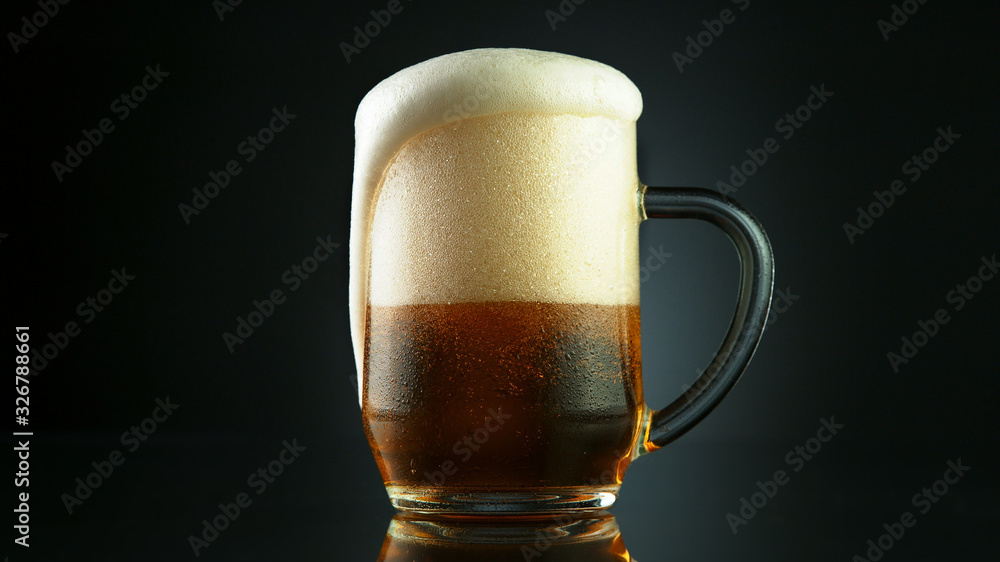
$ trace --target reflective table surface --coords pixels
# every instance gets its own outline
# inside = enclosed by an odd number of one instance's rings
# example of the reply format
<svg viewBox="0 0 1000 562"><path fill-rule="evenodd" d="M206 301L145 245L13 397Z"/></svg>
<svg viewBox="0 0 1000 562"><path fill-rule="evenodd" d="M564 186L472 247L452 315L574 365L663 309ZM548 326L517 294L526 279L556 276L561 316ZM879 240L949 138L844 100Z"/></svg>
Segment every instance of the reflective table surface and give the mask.
<svg viewBox="0 0 1000 562"><path fill-rule="evenodd" d="M628 471L620 498L609 511L579 517L491 518L434 518L393 512L370 455L344 456L331 435L245 435L189 436L156 432L132 452L113 433L33 437L30 556L11 550L10 560L534 560L848 560L884 552L889 560L966 560L998 551L996 461L985 448L973 442L939 450L832 439L818 450L807 439L798 453L795 444L757 443L704 444L678 441L669 452L636 461ZM120 451L123 461L117 467L107 461L112 451Z"/></svg>

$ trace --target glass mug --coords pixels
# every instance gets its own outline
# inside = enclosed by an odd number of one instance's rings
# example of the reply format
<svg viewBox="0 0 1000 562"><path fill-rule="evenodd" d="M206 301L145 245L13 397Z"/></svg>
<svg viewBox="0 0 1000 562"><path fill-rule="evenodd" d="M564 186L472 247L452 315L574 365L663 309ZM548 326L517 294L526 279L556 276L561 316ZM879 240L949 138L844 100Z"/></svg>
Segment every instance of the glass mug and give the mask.
<svg viewBox="0 0 1000 562"><path fill-rule="evenodd" d="M481 49L442 56L400 71L368 92L358 109L351 233L351 317L364 428L393 505L399 510L452 514L568 512L602 509L613 504L630 461L670 443L704 418L727 394L746 367L764 329L774 281L770 243L756 219L729 198L705 189L647 187L636 178L635 123L643 105L638 90L624 75L606 65L566 55L519 49ZM638 228L645 218L696 218L716 224L734 241L741 263L739 296L733 321L715 358L687 393L662 410L652 410L644 404L641 379Z"/></svg>

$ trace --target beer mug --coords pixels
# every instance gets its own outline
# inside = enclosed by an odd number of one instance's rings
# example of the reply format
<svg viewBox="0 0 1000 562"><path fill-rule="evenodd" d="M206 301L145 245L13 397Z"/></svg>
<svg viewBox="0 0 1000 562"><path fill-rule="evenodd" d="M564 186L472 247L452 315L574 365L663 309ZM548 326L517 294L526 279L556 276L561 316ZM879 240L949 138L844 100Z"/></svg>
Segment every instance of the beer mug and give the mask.
<svg viewBox="0 0 1000 562"><path fill-rule="evenodd" d="M350 249L350 310L364 428L392 503L397 509L429 513L545 513L603 509L613 504L630 461L670 443L704 418L733 387L756 349L770 306L773 274L771 246L757 221L730 198L705 189L647 187L637 179L635 125L643 103L633 82L608 65L561 54L519 49L480 49L441 56L400 71L371 89L358 108ZM638 227L647 218L697 218L718 225L734 242L742 265L735 317L716 356L689 391L659 411L644 405L641 377Z"/></svg>

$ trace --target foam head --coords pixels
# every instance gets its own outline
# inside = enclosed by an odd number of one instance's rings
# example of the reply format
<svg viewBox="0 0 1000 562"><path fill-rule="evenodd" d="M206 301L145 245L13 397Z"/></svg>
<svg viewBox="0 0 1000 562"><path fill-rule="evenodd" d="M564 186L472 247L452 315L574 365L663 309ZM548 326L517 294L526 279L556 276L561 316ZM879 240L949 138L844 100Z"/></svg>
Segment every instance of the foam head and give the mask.
<svg viewBox="0 0 1000 562"><path fill-rule="evenodd" d="M601 63L561 54L520 49L477 49L438 57L400 71L374 87L361 102L357 114L350 256L350 311L358 374L362 375L366 306L502 300L630 304L638 302L634 124L643 107L638 89L621 73Z"/></svg>

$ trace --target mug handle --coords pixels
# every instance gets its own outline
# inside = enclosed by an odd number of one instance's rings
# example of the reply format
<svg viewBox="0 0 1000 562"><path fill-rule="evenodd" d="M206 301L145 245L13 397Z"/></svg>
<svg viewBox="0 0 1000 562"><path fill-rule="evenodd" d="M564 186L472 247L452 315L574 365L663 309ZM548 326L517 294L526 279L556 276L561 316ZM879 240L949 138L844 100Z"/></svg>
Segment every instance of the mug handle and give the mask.
<svg viewBox="0 0 1000 562"><path fill-rule="evenodd" d="M645 406L642 442L638 444L638 456L657 450L681 436L705 418L731 390L747 366L758 344L764 329L773 290L773 255L769 241L759 222L739 204L728 197L707 189L649 187L641 184L640 191L642 218L690 218L704 220L722 229L735 244L741 263L739 293L735 313L727 334L711 363L686 393L661 410L651 410Z"/></svg>

